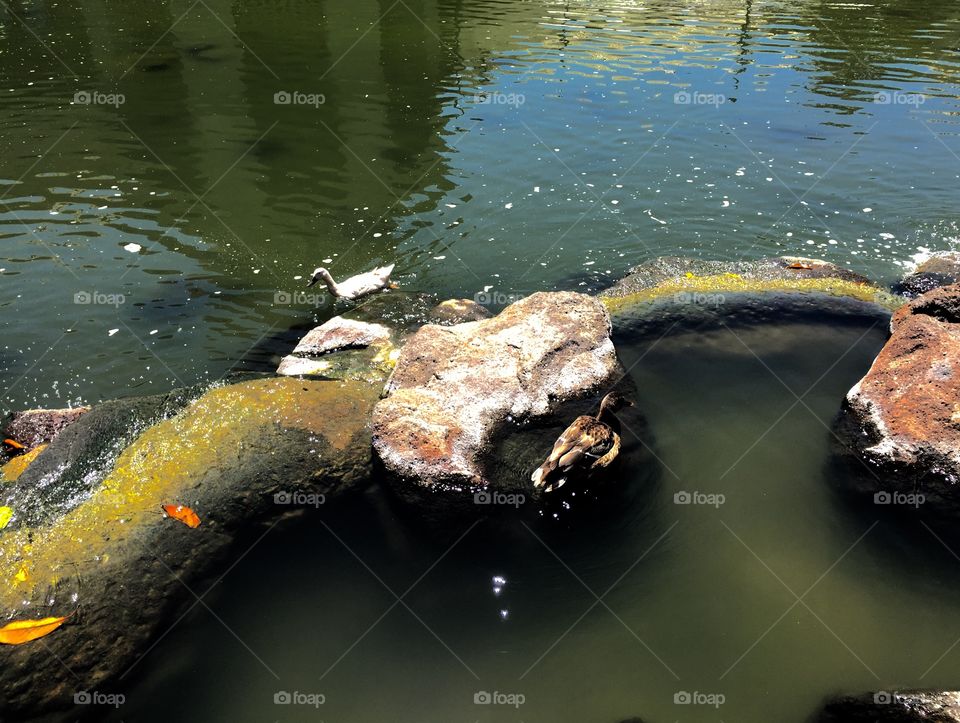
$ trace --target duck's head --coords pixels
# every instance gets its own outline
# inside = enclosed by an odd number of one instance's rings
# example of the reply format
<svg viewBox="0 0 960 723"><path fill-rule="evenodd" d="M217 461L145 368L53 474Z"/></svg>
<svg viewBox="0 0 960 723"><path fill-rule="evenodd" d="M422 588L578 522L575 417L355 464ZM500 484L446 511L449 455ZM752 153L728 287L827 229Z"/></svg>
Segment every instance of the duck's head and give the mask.
<svg viewBox="0 0 960 723"><path fill-rule="evenodd" d="M309 287L314 286L318 281L325 280L331 277L328 270L323 267L317 267L313 272L310 280L307 285Z"/></svg>
<svg viewBox="0 0 960 723"><path fill-rule="evenodd" d="M606 411L615 412L626 407L633 407L635 403L616 392L609 393L602 399L600 407L601 411L608 410Z"/></svg>

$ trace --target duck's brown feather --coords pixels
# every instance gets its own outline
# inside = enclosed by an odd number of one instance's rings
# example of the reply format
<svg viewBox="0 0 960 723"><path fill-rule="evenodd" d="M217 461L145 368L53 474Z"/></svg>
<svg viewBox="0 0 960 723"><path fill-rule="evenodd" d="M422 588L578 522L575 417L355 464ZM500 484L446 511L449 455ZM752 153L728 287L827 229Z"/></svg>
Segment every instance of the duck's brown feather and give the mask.
<svg viewBox="0 0 960 723"><path fill-rule="evenodd" d="M555 485L560 486L570 473L585 472L591 469L605 467L610 464L620 451L620 437L606 424L590 416L580 416L564 431L556 441L549 457L533 474L531 478L537 487L544 486L549 490Z"/></svg>

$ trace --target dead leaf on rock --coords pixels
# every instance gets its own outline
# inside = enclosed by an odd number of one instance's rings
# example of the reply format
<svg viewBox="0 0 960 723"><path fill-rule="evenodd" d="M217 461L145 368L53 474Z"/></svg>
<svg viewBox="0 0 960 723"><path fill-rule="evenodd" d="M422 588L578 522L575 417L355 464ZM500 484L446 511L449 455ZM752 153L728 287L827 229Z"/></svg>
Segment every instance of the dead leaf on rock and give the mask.
<svg viewBox="0 0 960 723"><path fill-rule="evenodd" d="M0 644L18 645L46 636L62 625L70 616L13 621L0 628Z"/></svg>
<svg viewBox="0 0 960 723"><path fill-rule="evenodd" d="M192 528L198 527L202 522L197 514L189 507L182 505L163 505L162 509L168 517L175 519Z"/></svg>

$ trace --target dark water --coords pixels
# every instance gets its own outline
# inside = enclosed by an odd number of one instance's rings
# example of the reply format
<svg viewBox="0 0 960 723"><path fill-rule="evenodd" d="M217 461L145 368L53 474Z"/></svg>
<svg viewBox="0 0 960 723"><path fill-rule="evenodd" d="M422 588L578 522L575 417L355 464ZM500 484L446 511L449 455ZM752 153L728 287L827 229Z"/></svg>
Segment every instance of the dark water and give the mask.
<svg viewBox="0 0 960 723"><path fill-rule="evenodd" d="M959 11L955 2L669 2L623 3L467 2L133 2L109 8L81 1L4 3L0 31L0 145L3 161L0 191L0 387L5 408L85 402L217 378L232 366L269 368L291 325L331 313L325 305L276 303L275 294L300 288L303 274L325 262L339 277L395 260L402 286L443 296L505 295L615 279L640 260L667 253L734 259L783 252L822 256L885 280L920 250L952 248L957 235ZM291 104L275 104L276 93L290 93ZM73 303L84 292L92 303Z"/></svg>
<svg viewBox="0 0 960 723"><path fill-rule="evenodd" d="M371 721L546 721L612 723L638 714L648 721L806 721L828 693L956 684L960 654L952 647L960 604L957 561L929 532L851 504L837 490L829 466L830 426L841 395L862 373L884 340L883 319L861 317L838 322L724 328L657 339L620 339L622 354L637 386L636 398L656 436L638 439L625 429L627 460L608 495L613 503L555 521L538 518L533 509L465 521L444 532L432 531L397 510L378 486L358 500L310 511L296 528L274 528L252 547L194 611L136 665L124 685L129 698L115 719L160 721L169 716L157 700L189 699L192 719ZM482 691L524 695L521 706L474 704L474 695ZM281 692L325 695L320 706L273 704L273 695ZM683 692L724 697L720 707L673 702ZM644 444L654 445L656 471L634 464ZM696 496L692 504L677 504L683 492Z"/></svg>
<svg viewBox="0 0 960 723"><path fill-rule="evenodd" d="M326 300L282 301L321 262L340 277L395 261L401 286L441 297L486 294L495 302L540 289L601 287L644 259L666 254L738 259L780 253L820 256L889 282L918 254L955 247L957 232L959 6L950 2L656 2L615 4L524 2L234 2L11 2L0 8L0 309L0 385L3 408L88 402L216 379L233 367L269 369L289 346L291 328L334 313ZM827 428L845 391L863 374L885 335L872 319L768 327L620 341L663 468L624 465L616 513L599 511L571 527L525 516L478 523L455 547L395 515L380 492L314 512L299 527L271 530L200 604L150 651L121 685L127 699L116 720L168 720L172 713L186 720L617 721L637 714L651 721L803 721L830 691L957 685L958 562L930 534L866 515L832 491ZM322 706L273 704L278 691L325 695ZM479 691L524 695L523 706L473 704ZM673 703L683 692L725 698L720 708ZM681 492L725 496L721 506L674 503Z"/></svg>

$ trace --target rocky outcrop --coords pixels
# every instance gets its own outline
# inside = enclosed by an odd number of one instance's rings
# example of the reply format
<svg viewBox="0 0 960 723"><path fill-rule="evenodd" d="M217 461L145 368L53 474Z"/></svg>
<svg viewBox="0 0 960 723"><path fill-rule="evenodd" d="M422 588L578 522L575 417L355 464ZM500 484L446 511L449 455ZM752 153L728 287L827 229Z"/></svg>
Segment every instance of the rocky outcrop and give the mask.
<svg viewBox="0 0 960 723"><path fill-rule="evenodd" d="M948 691L901 691L895 692L879 691L858 696L846 696L835 699L826 704L817 719L818 723L960 723L960 692Z"/></svg>
<svg viewBox="0 0 960 723"><path fill-rule="evenodd" d="M917 265L915 269L894 286L894 292L913 298L936 288L954 284L960 281L960 254L953 252L942 252L934 255Z"/></svg>
<svg viewBox="0 0 960 723"><path fill-rule="evenodd" d="M60 409L37 409L15 412L9 418L2 432L3 437L13 439L29 449L52 441L61 431L74 422L90 409L89 407L77 407Z"/></svg>
<svg viewBox="0 0 960 723"><path fill-rule="evenodd" d="M866 491L886 495L922 495L918 500L926 511L960 514L960 284L930 291L900 308L891 320L892 335L865 376L849 391L839 422L841 436L874 474L856 476L857 484Z"/></svg>
<svg viewBox="0 0 960 723"><path fill-rule="evenodd" d="M13 510L13 519L0 533L0 607L8 620L74 613L66 624L40 641L4 649L4 665L0 672L0 706L4 719L74 720L79 715L72 696L82 690L112 691L117 678L196 601L188 590L204 591L244 549L281 518L305 513L370 479L369 415L377 398L377 387L360 383L272 378L261 378L209 389L99 405L60 435L17 480L4 488L4 504ZM200 517L201 525L193 529L161 514L161 504L189 505Z"/></svg>
<svg viewBox="0 0 960 723"><path fill-rule="evenodd" d="M382 382L391 369L396 353L393 346L391 330L386 325L337 316L308 332L300 341L291 354L281 360L276 373L285 376L318 376L334 379L349 380L365 380L375 383Z"/></svg>
<svg viewBox="0 0 960 723"><path fill-rule="evenodd" d="M598 299L573 292L537 293L511 305L494 318L446 327L426 325L410 338L401 351L397 365L386 387L386 398L377 404L373 416L373 444L378 457L404 490L461 491L485 487L484 456L497 434L509 424L548 414L561 403L613 383L621 371L610 336L610 318Z"/></svg>

